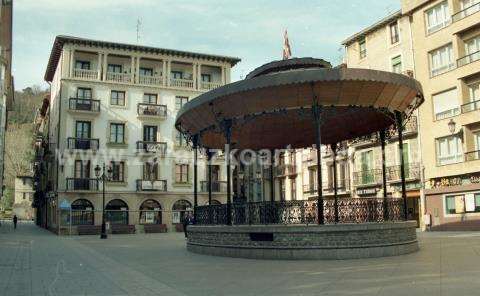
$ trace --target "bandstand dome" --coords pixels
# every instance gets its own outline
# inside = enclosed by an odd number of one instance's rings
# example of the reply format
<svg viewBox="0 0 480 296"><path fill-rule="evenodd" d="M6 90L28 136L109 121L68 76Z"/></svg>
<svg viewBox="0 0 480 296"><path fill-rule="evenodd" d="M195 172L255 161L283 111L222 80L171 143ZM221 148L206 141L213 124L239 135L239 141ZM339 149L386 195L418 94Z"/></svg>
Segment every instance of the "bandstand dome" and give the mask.
<svg viewBox="0 0 480 296"><path fill-rule="evenodd" d="M423 102L422 88L419 82L405 75L375 70L340 67L331 68L330 63L321 59L307 58L296 58L287 60L270 62L254 70L243 80L228 84L203 94L185 104L178 114L176 120L176 128L189 136L198 135L200 146L222 150L227 142L223 127L226 122L231 122L231 141L237 149L270 149L290 147L295 148L302 148L310 146L315 143L315 131L316 127L312 107L321 106L321 144L331 144L366 135L390 127L395 121L394 113L398 111L407 116Z"/></svg>

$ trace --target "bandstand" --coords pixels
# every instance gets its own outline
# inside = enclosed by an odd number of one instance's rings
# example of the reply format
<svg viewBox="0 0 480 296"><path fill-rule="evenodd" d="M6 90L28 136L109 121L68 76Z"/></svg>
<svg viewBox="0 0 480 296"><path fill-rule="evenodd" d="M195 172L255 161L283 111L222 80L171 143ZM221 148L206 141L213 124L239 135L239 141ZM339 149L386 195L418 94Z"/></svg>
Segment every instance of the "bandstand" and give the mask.
<svg viewBox="0 0 480 296"><path fill-rule="evenodd" d="M194 209L196 225L188 227L187 250L197 253L224 256L265 259L341 259L392 256L410 253L418 250L416 235L416 221L407 221L406 204L405 171L402 152L403 144L402 130L410 115L423 101L422 89L417 81L404 75L381 71L340 67L331 68L330 63L321 59L305 58L295 58L266 64L254 70L243 80L223 86L203 94L187 103L179 112L176 119L176 128L190 139L194 148ZM275 199L274 187L271 186L270 199L259 202L232 203L231 177L232 155L231 150L251 149L255 151L271 151L288 147L292 149L329 145L335 154L337 145L347 140L377 134L382 147L383 179L383 198L338 198L336 173L333 177L334 199L326 199L322 196L321 149L316 149L317 175L317 195L315 200L282 201ZM224 149L227 171L227 204L199 206L197 202L197 159L199 149L205 149L208 160L212 157L212 149ZM398 135L402 198L387 197L385 158L385 143L393 133ZM209 168L209 201L212 195L211 172ZM273 162L269 167L273 172Z"/></svg>

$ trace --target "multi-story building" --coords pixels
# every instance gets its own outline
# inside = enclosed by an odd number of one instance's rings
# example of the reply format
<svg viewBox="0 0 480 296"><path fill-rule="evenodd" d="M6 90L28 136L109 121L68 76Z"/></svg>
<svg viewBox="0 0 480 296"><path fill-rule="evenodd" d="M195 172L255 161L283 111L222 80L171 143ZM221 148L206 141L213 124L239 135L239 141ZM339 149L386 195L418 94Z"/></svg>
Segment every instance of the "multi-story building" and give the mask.
<svg viewBox="0 0 480 296"><path fill-rule="evenodd" d="M102 217L102 181L97 177L102 175L104 163L108 179L105 183L106 199L106 218L113 230L148 231L170 229L179 229L183 215L193 207L193 153L186 140L174 127L175 114L185 103L202 93L228 83L230 79L230 69L240 60L236 58L63 36L58 36L54 43L44 80L52 84L47 114L42 114L41 118L48 118L48 130L40 141L43 153L49 155L51 162L45 162L44 156L38 169L49 177L42 182L46 203L45 213L47 227L60 231L82 231L89 228L82 225L100 225ZM213 192L213 202L225 202L226 190L226 170L220 157L212 167ZM208 202L206 182L207 178L205 161L199 161L198 169L199 206ZM63 212L71 207L72 219Z"/></svg>
<svg viewBox="0 0 480 296"><path fill-rule="evenodd" d="M432 229L477 229L480 225L480 43L480 0L403 0L402 5L402 12L410 21L414 50L415 76L422 84L425 96L425 102L420 108L419 122L421 138L422 155L425 172L425 211Z"/></svg>
<svg viewBox="0 0 480 296"><path fill-rule="evenodd" d="M5 135L5 131L7 126L7 112L11 110L13 102L14 92L12 71L12 31L13 5L12 0L1 0L0 3L0 188L3 188L4 170ZM3 194L3 189L0 195L0 199Z"/></svg>
<svg viewBox="0 0 480 296"><path fill-rule="evenodd" d="M408 16L403 16L401 11L398 11L346 39L343 43L345 47L345 62L347 67L356 68L365 68L391 72L407 75L413 78L415 70L413 54L414 50L411 37L411 26ZM350 160L352 187L353 196L370 197L383 197L382 178L382 152L378 137L366 137L350 141L346 144L350 148L346 154ZM420 221L422 215L420 215L421 161L419 146L417 118L417 112L406 121L404 128L403 155L406 175L407 203L409 219ZM392 132L385 148L386 158L387 196L401 197L400 170L400 151L398 141L398 134Z"/></svg>
<svg viewBox="0 0 480 296"><path fill-rule="evenodd" d="M33 189L33 176L17 176L15 179L15 190L13 208L13 213L20 219L27 220L31 220L34 216L34 211L32 207L33 197L34 192Z"/></svg>

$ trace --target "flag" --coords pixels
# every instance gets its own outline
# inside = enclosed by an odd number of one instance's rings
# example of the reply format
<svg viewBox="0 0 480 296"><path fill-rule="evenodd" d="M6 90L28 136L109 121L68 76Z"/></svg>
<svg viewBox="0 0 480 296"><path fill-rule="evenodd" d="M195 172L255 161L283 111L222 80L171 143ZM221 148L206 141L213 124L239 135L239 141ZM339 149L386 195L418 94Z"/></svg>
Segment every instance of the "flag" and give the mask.
<svg viewBox="0 0 480 296"><path fill-rule="evenodd" d="M283 55L283 60L285 60L291 58L291 50L288 37L287 30L285 30L284 34L284 38Z"/></svg>

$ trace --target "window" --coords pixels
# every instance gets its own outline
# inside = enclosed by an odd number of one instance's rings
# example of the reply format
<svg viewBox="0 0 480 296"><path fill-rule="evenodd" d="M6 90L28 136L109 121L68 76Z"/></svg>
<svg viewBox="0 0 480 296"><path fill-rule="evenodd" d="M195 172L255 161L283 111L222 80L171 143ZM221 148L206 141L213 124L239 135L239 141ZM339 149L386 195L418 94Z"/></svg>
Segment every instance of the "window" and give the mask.
<svg viewBox="0 0 480 296"><path fill-rule="evenodd" d="M402 71L402 63L401 56L397 56L391 59L392 66L392 72L397 73L401 73Z"/></svg>
<svg viewBox="0 0 480 296"><path fill-rule="evenodd" d="M183 79L183 72L179 71L171 71L171 75L173 79Z"/></svg>
<svg viewBox="0 0 480 296"><path fill-rule="evenodd" d="M76 138L81 139L90 139L91 135L91 122L87 121L76 121Z"/></svg>
<svg viewBox="0 0 480 296"><path fill-rule="evenodd" d="M143 180L158 180L158 163L150 162L146 162L144 165L143 176Z"/></svg>
<svg viewBox="0 0 480 296"><path fill-rule="evenodd" d="M430 62L431 76L433 77L448 71L454 68L455 64L454 63L453 51L452 44L447 44L449 45L444 46L429 53L430 58Z"/></svg>
<svg viewBox="0 0 480 296"><path fill-rule="evenodd" d="M24 191L22 194L23 200L27 199L26 198L26 194Z"/></svg>
<svg viewBox="0 0 480 296"><path fill-rule="evenodd" d="M158 129L157 126L155 126L145 125L143 128L143 140L146 142L157 142L157 133Z"/></svg>
<svg viewBox="0 0 480 296"><path fill-rule="evenodd" d="M447 0L441 3L426 11L426 18L427 34L433 33L445 27L449 24L451 20Z"/></svg>
<svg viewBox="0 0 480 296"><path fill-rule="evenodd" d="M291 198L292 200L296 200L296 179L291 179Z"/></svg>
<svg viewBox="0 0 480 296"><path fill-rule="evenodd" d="M201 74L201 78L202 82L211 82L211 75L209 74Z"/></svg>
<svg viewBox="0 0 480 296"><path fill-rule="evenodd" d="M457 89L448 90L432 96L435 116L435 120L439 120L455 116L459 114L460 112L459 104L458 100Z"/></svg>
<svg viewBox="0 0 480 296"><path fill-rule="evenodd" d="M466 55L469 55L477 52L480 51L480 35L465 41L465 49Z"/></svg>
<svg viewBox="0 0 480 296"><path fill-rule="evenodd" d="M77 60L75 64L75 68L78 69L90 70L90 63L89 61L85 61Z"/></svg>
<svg viewBox="0 0 480 296"><path fill-rule="evenodd" d="M399 42L399 31L398 22L395 22L389 25L390 36L390 40L391 44L395 44Z"/></svg>
<svg viewBox="0 0 480 296"><path fill-rule="evenodd" d="M447 137L436 139L436 141L437 165L444 165L462 162L463 161L462 140L458 135L454 135Z"/></svg>
<svg viewBox="0 0 480 296"><path fill-rule="evenodd" d="M360 59L365 58L367 54L366 46L366 42L365 38L364 38L359 41L359 53Z"/></svg>
<svg viewBox="0 0 480 296"><path fill-rule="evenodd" d="M445 210L446 214L456 214L473 213L480 212L480 193L466 193L468 194L453 196L446 196L445 201Z"/></svg>
<svg viewBox="0 0 480 296"><path fill-rule="evenodd" d="M116 182L124 182L124 163L123 161L117 162L112 161L111 163L112 175L111 181Z"/></svg>
<svg viewBox="0 0 480 296"><path fill-rule="evenodd" d="M179 147L185 147L187 146L187 142L183 134L177 130L176 129L175 136L175 145Z"/></svg>
<svg viewBox="0 0 480 296"><path fill-rule="evenodd" d="M112 73L122 73L122 65L114 64L108 64L107 71L107 72Z"/></svg>
<svg viewBox="0 0 480 296"><path fill-rule="evenodd" d="M476 82L468 85L469 91L469 95L471 103L472 102L480 100L480 82Z"/></svg>
<svg viewBox="0 0 480 296"><path fill-rule="evenodd" d="M151 68L146 68L140 67L139 70L139 75L144 76L153 76L153 69Z"/></svg>
<svg viewBox="0 0 480 296"><path fill-rule="evenodd" d="M77 98L82 99L91 99L92 97L92 92L91 88L78 88L77 91Z"/></svg>
<svg viewBox="0 0 480 296"><path fill-rule="evenodd" d="M188 97L180 96L176 96L175 101L175 106L176 110L180 110L183 106L183 105L189 101Z"/></svg>
<svg viewBox="0 0 480 296"><path fill-rule="evenodd" d="M461 0L460 2L461 6L461 10L463 10L469 8L474 5L480 3L480 0Z"/></svg>
<svg viewBox="0 0 480 296"><path fill-rule="evenodd" d="M110 103L112 105L121 106L125 106L125 92L123 91L116 91L112 90L111 92L111 96Z"/></svg>
<svg viewBox="0 0 480 296"><path fill-rule="evenodd" d="M278 181L279 181L280 193L280 200L283 201L285 200L285 190L286 192L285 184L285 180L283 178L279 178Z"/></svg>
<svg viewBox="0 0 480 296"><path fill-rule="evenodd" d="M157 94L151 94L145 93L143 96L143 102L147 104L157 104L157 98L158 98Z"/></svg>
<svg viewBox="0 0 480 296"><path fill-rule="evenodd" d="M84 179L89 178L90 174L90 161L86 161L84 162L81 160L77 160L75 161L74 172L74 178L79 179Z"/></svg>
<svg viewBox="0 0 480 296"><path fill-rule="evenodd" d="M187 164L176 164L175 167L175 182L178 183L187 183L189 180L188 172L189 168L189 165Z"/></svg>
<svg viewBox="0 0 480 296"><path fill-rule="evenodd" d="M125 143L124 132L125 134L125 124L121 123L111 123L110 126L110 143L122 144Z"/></svg>

